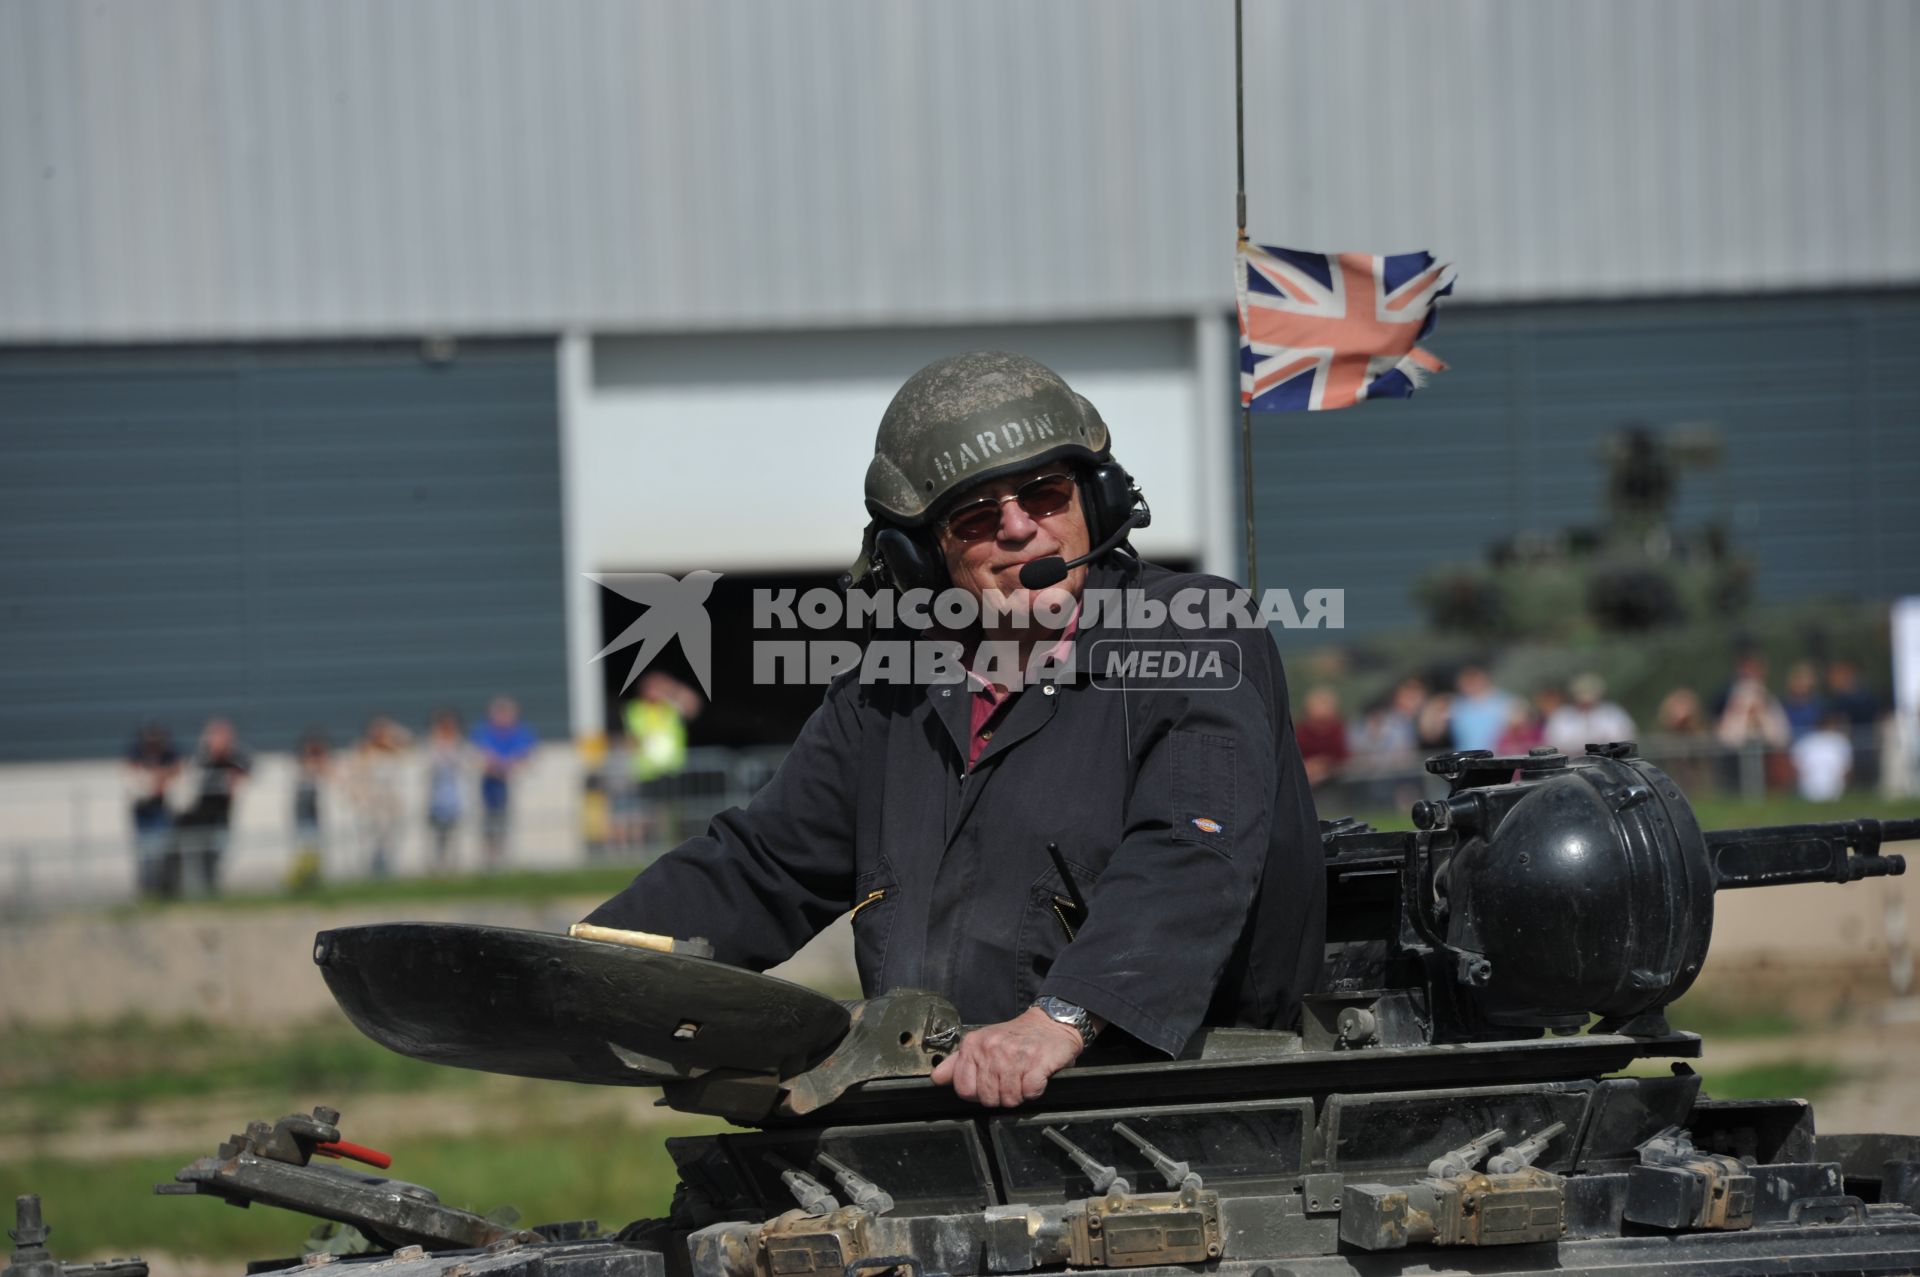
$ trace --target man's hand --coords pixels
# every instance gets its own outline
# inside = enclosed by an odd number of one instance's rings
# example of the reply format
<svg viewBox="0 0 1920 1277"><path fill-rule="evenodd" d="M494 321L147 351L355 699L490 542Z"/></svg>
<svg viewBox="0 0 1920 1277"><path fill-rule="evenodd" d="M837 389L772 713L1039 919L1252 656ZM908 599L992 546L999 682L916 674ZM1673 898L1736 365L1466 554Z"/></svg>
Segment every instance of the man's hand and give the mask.
<svg viewBox="0 0 1920 1277"><path fill-rule="evenodd" d="M1051 1075L1073 1063L1084 1048L1077 1030L1054 1020L1037 1008L1030 1008L1012 1020L971 1030L962 1038L956 1050L934 1069L930 1079L937 1084L952 1085L957 1096L991 1107L1012 1107L1041 1096Z"/></svg>

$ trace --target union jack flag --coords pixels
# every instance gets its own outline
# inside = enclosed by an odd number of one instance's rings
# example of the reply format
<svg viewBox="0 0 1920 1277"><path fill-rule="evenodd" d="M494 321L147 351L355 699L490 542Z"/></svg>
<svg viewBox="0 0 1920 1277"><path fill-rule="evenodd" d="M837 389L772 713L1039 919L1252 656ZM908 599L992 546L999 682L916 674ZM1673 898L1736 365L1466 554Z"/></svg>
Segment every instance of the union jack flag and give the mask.
<svg viewBox="0 0 1920 1277"><path fill-rule="evenodd" d="M1454 270L1424 252L1380 256L1352 253L1327 255L1240 242L1238 292L1241 344L1241 399L1255 410L1287 411L1340 409L1368 399L1409 397L1429 373L1446 370L1446 364L1416 344L1434 328L1436 301L1453 290Z"/></svg>

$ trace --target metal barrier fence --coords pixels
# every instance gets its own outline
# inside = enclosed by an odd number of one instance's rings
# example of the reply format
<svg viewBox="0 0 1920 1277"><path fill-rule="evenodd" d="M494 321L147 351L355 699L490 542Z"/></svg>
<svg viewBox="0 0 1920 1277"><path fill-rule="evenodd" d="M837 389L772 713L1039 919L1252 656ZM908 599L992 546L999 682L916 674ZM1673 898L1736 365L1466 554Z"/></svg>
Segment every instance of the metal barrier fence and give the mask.
<svg viewBox="0 0 1920 1277"><path fill-rule="evenodd" d="M596 863L640 865L683 835L698 832L718 812L747 802L768 781L786 750L693 749L679 775L650 783L636 810L646 817L642 839L597 845L589 836L595 801L571 746L547 748L543 763L517 787L505 853L497 865L484 861L477 815L473 813L455 830L452 855L438 864L425 814L424 758L415 760L405 782L403 813L378 874L368 832L357 821L345 792L326 802L317 872L327 882L533 869L556 870ZM139 859L119 762L27 769L32 776L0 776L0 916L13 917L132 901L140 895ZM286 887L301 850L291 818L293 765L285 755L256 758L255 780L237 803L243 822L228 835L218 856L217 885L222 892L268 892ZM28 808L37 821L18 818ZM196 889L189 868L186 890Z"/></svg>
<svg viewBox="0 0 1920 1277"><path fill-rule="evenodd" d="M395 878L508 869L562 869L594 864L640 864L702 827L721 810L746 803L767 782L786 749L691 749L685 769L638 791L603 770L592 787L571 746L550 747L535 780L521 784L506 854L497 866L483 862L475 819L458 831L454 853L445 865L436 864L424 814L424 772L408 779L410 803L383 869ZM119 763L108 761L80 768L46 769L36 781L0 775L0 917L129 901L139 896L139 871ZM250 821L233 831L220 858L217 883L222 891L263 892L285 887L298 852L290 815L292 764L285 756L266 756L255 769L261 779L241 802ZM1710 738L1660 736L1642 740L1642 754L1669 771L1691 796L1729 795L1751 800L1796 791L1789 753L1762 747L1731 751ZM1404 813L1416 799L1444 791L1444 784L1424 773L1424 754L1353 759L1315 789L1321 815ZM1854 737L1853 792L1920 795L1920 752L1891 733L1862 732ZM329 817L318 868L326 882L353 881L379 876L365 836L342 801ZM22 834L13 814L29 792L41 818L36 832Z"/></svg>

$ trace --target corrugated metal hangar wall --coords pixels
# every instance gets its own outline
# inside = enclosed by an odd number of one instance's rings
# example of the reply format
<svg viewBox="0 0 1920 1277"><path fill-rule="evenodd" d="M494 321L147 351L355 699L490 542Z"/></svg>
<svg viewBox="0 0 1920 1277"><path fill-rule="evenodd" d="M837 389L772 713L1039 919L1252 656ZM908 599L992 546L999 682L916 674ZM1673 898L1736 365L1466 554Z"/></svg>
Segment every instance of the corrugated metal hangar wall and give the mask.
<svg viewBox="0 0 1920 1277"><path fill-rule="evenodd" d="M1479 564L1493 541L1525 532L1550 533L1603 520L1605 439L1627 423L1642 422L1661 434L1676 426L1711 427L1725 449L1718 469L1681 477L1673 514L1683 528L1724 519L1736 548L1756 560L1756 596L1771 601L1814 597L1883 598L1920 591L1920 521L1914 518L1913 494L1920 489L1920 295L1908 294L1457 310L1445 315L1431 345L1453 365L1432 391L1406 402L1366 405L1336 413L1256 416L1261 584L1347 589L1346 624L1353 631L1415 628L1423 620L1409 589L1421 572L1441 564Z"/></svg>
<svg viewBox="0 0 1920 1277"><path fill-rule="evenodd" d="M676 0L420 0L172 0L104 4L10 0L0 23L0 341L212 339L415 332L820 328L1189 314L1232 305L1234 67L1230 0L822 0L689 4ZM1246 6L1249 219L1255 239L1322 250L1432 251L1461 264L1463 299L1565 298L1836 287L1920 280L1919 8L1909 0L1606 0L1249 0Z"/></svg>
<svg viewBox="0 0 1920 1277"><path fill-rule="evenodd" d="M514 693L545 731L566 731L556 386L551 342L464 344L441 362L424 359L419 345L0 352L0 711L0 760L116 754L142 718L159 718L181 734L212 714L231 715L254 746L286 749L311 725L350 739L373 713L391 713L418 728L442 704L475 718L491 694Z"/></svg>

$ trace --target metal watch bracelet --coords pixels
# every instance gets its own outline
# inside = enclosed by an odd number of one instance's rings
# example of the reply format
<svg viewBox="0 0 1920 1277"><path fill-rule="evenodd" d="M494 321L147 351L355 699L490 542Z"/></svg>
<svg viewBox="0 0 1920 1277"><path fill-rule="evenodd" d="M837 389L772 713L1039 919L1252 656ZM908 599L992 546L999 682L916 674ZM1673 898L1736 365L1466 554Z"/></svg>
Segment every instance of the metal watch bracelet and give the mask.
<svg viewBox="0 0 1920 1277"><path fill-rule="evenodd" d="M1042 995L1030 1003L1030 1007L1038 1008L1051 1019L1078 1032L1081 1038L1083 1048L1092 1044L1100 1030L1095 1024L1091 1015L1085 1008L1056 996Z"/></svg>

